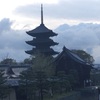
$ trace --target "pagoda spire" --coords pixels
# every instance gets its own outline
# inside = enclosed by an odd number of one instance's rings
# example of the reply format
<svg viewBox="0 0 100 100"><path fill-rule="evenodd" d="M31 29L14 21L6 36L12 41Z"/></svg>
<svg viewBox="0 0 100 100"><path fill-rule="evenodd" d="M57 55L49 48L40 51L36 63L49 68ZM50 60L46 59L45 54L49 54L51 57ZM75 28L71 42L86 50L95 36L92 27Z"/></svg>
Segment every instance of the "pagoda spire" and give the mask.
<svg viewBox="0 0 100 100"><path fill-rule="evenodd" d="M41 24L43 24L43 5L41 3Z"/></svg>

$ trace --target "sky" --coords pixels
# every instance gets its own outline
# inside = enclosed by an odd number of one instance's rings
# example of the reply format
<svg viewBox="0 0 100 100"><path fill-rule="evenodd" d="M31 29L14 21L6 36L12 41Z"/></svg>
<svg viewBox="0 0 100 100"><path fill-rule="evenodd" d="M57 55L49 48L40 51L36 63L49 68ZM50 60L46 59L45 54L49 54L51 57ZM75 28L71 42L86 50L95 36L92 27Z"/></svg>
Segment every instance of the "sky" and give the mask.
<svg viewBox="0 0 100 100"><path fill-rule="evenodd" d="M58 37L54 37L54 41L57 41L59 44L59 46L55 46L54 49L57 50L61 51L62 47L65 45L67 48L72 49L81 49L85 50L89 53L94 57L96 63L100 63L100 53L99 55L100 47L100 0L0 0L0 49L0 60L2 60L6 58L6 57L10 57L17 60L17 61L21 61L26 58L30 56L24 53L25 50L29 50L33 47L27 45L24 41L30 40L33 38L29 36L26 33L26 31L33 29L38 26L39 26L41 22L40 9L40 5L43 4L44 22L45 25L50 29L58 33Z"/></svg>

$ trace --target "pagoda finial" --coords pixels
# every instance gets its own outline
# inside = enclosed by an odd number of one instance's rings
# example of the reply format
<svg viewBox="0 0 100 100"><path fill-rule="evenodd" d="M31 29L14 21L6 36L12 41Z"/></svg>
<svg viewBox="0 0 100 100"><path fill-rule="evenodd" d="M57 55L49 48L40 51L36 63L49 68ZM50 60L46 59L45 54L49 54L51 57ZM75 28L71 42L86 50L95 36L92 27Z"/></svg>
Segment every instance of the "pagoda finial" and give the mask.
<svg viewBox="0 0 100 100"><path fill-rule="evenodd" d="M43 24L43 5L41 3L41 24Z"/></svg>
<svg viewBox="0 0 100 100"><path fill-rule="evenodd" d="M66 47L64 45L63 50L64 51L66 51Z"/></svg>

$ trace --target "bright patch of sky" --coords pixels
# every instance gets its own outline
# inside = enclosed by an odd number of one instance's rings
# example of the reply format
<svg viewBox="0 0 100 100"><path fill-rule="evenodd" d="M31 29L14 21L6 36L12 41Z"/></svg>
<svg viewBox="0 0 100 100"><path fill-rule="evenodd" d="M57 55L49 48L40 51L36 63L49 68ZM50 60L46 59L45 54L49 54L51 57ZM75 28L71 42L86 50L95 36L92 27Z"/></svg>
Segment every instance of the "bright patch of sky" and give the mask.
<svg viewBox="0 0 100 100"><path fill-rule="evenodd" d="M3 18L8 17L12 17L13 16L13 12L16 7L26 5L39 3L42 4L40 3L46 4L44 3L48 4L52 4L53 2L53 4L58 2L58 0L4 0L0 1L0 10L1 16L0 14L0 19Z"/></svg>
<svg viewBox="0 0 100 100"><path fill-rule="evenodd" d="M23 29L24 26L32 27L36 27L40 22L40 5L41 3L44 4L44 12L45 24L51 28L55 28L60 25L60 24L65 23L72 25L79 24L80 22L89 23L100 23L100 13L99 15L100 7L100 1L98 0L4 0L0 1L0 20L4 18L9 18L10 20L14 20L14 27L12 28ZM52 22L56 22L54 24L50 23ZM34 22L34 26L33 24Z"/></svg>
<svg viewBox="0 0 100 100"><path fill-rule="evenodd" d="M58 0L3 0L1 1L0 2L0 14L1 12L0 16L0 20L4 18L10 18L10 19L15 21L15 25L13 26L15 26L19 29L23 27L23 25L26 25L25 22L26 24L27 20L29 21L28 24L30 21L31 20L27 18L27 19L23 17L17 16L14 14L14 11L17 7L22 6L33 4L34 5L35 4L39 4L37 3L42 4L40 3L47 4L54 4L58 3ZM34 22L34 17L33 20ZM32 18L31 21L32 23ZM38 9L40 9L39 7Z"/></svg>

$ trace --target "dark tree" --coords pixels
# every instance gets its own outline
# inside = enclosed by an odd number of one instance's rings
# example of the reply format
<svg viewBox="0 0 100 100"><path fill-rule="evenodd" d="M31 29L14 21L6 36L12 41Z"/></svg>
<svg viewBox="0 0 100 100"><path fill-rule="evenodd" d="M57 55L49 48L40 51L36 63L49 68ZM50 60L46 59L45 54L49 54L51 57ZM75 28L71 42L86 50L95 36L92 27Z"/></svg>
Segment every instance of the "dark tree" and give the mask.
<svg viewBox="0 0 100 100"><path fill-rule="evenodd" d="M66 72L62 71L59 71L57 74L58 79L59 81L59 85L60 93L64 92L67 91L65 92L70 91L71 87L70 81L69 80L69 76L64 73Z"/></svg>
<svg viewBox="0 0 100 100"><path fill-rule="evenodd" d="M39 71L44 72L45 72L47 76L51 76L54 75L55 71L55 67L52 62L53 62L53 58L51 57L46 56L40 53L38 53L35 55L35 59L33 56L33 60L32 58L33 62L32 68L34 72L39 72L37 71L41 72Z"/></svg>
<svg viewBox="0 0 100 100"><path fill-rule="evenodd" d="M20 80L19 82L22 89L23 91L23 88L27 97L27 100L28 100L30 99L28 98L33 99L31 98L33 94L34 96L36 91L40 98L40 100L43 100L43 97L44 91L48 90L49 86L48 82L48 78L53 74L54 74L54 70L53 70L54 68L51 62L52 58L46 57L44 55L40 54L36 54L34 59L34 56L32 59L32 63L33 63L32 67L27 70L22 72L20 76Z"/></svg>
<svg viewBox="0 0 100 100"><path fill-rule="evenodd" d="M39 91L39 96L40 98L38 99L43 100L43 96L44 92L48 87L48 82L46 73L42 71L39 71L35 72L35 77L37 90Z"/></svg>
<svg viewBox="0 0 100 100"><path fill-rule="evenodd" d="M49 87L47 86L49 86L48 83L49 76L50 78L53 74L54 76L54 68L55 68L52 63L52 57L46 57L46 56L39 53L38 52L35 56L35 58L33 60L33 64L32 68L35 74L35 77L37 81L36 80L37 84L37 87L39 91L40 96L40 100L43 100L43 95L45 90L48 90Z"/></svg>
<svg viewBox="0 0 100 100"><path fill-rule="evenodd" d="M32 64L32 58L31 57L29 58L24 59L24 62L22 63L27 64Z"/></svg>
<svg viewBox="0 0 100 100"><path fill-rule="evenodd" d="M21 73L19 77L20 78L19 82L20 86L19 91L20 89L19 93L20 92L22 97L26 97L26 100L30 100L33 99L33 95L34 95L36 90L36 86L35 81L34 74L31 68L29 68L29 69L22 72Z"/></svg>
<svg viewBox="0 0 100 100"><path fill-rule="evenodd" d="M4 71L2 70L0 70L0 97L1 99L5 98L8 94L9 93L9 89L6 83L6 77L4 77Z"/></svg>
<svg viewBox="0 0 100 100"><path fill-rule="evenodd" d="M3 59L1 62L1 64L17 64L16 60L15 60L11 58L5 58L7 59Z"/></svg>

